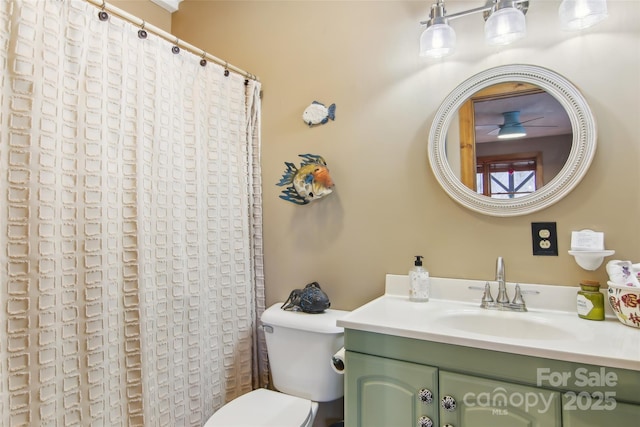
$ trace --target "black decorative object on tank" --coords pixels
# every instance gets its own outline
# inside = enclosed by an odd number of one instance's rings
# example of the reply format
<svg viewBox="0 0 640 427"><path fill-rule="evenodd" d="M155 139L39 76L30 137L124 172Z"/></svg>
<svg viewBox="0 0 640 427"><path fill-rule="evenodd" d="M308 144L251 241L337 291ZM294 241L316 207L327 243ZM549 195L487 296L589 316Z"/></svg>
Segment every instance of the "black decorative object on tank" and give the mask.
<svg viewBox="0 0 640 427"><path fill-rule="evenodd" d="M288 298L281 307L283 310L302 311L306 313L322 313L331 306L330 302L326 293L322 290L317 282L308 283L303 289L294 289L290 294Z"/></svg>

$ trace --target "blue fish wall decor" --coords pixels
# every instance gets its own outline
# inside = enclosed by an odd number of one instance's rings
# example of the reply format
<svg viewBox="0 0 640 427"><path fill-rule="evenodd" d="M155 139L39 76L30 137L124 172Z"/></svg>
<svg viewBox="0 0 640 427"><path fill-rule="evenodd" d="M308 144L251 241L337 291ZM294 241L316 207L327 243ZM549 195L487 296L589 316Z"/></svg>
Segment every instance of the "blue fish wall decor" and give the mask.
<svg viewBox="0 0 640 427"><path fill-rule="evenodd" d="M330 120L335 120L335 113L336 107L335 103L327 107L323 104L316 101L313 101L304 111L302 115L304 122L308 124L310 127L314 125L324 124Z"/></svg>

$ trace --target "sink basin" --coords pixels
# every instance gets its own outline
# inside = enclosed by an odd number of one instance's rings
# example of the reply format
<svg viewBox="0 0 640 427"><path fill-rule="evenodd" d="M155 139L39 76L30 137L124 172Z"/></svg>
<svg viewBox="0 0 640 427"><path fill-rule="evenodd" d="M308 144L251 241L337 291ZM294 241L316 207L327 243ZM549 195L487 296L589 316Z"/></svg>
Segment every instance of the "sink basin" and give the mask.
<svg viewBox="0 0 640 427"><path fill-rule="evenodd" d="M560 325L555 324L546 319L530 313L516 313L485 310L481 312L447 312L437 317L438 326L444 330L453 329L464 332L489 336L519 339L550 340L581 339L575 332L564 328Z"/></svg>
<svg viewBox="0 0 640 427"><path fill-rule="evenodd" d="M590 365L640 371L640 347L638 329L624 326L609 314L604 321L591 321L580 318L576 312L576 286L523 284L522 289L525 293L528 312L514 312L484 309L480 307L481 293L485 285L484 281L431 277L431 293L429 303L411 302L408 297L409 280L407 275L387 275L385 294L367 303L337 321L337 326L342 327L351 334L352 339L346 344L357 348L365 342L369 333L405 339L461 346ZM389 354L397 355L395 347Z"/></svg>

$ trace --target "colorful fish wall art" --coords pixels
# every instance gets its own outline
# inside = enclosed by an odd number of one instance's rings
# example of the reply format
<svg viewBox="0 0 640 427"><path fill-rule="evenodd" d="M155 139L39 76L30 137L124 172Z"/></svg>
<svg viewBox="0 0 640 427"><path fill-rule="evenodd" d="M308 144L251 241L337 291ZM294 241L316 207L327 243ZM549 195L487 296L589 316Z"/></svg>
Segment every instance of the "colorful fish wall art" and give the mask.
<svg viewBox="0 0 640 427"><path fill-rule="evenodd" d="M334 184L330 176L326 162L321 156L312 154L302 154L298 155L303 159L298 169L292 162L285 162L286 169L281 179L276 185L281 186L287 186L279 197L282 199L298 205L304 205L321 198L331 193L333 189Z"/></svg>
<svg viewBox="0 0 640 427"><path fill-rule="evenodd" d="M330 119L335 121L335 113L336 107L335 103L327 107L323 104L317 101L313 101L303 112L302 117L303 117L303 121L309 125L309 127L316 125L326 124Z"/></svg>

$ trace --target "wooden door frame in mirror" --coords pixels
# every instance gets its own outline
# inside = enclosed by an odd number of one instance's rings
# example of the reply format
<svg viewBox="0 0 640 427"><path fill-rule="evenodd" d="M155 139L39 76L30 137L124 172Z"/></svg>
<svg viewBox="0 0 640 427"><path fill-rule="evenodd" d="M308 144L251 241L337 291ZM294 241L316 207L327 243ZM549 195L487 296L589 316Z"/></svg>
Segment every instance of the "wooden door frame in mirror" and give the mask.
<svg viewBox="0 0 640 427"><path fill-rule="evenodd" d="M471 96L461 107L459 111L460 145L460 178L463 184L477 192L476 173L475 114L475 102L507 98L513 96L540 93L545 91L534 85L520 82L507 82L498 84L480 90Z"/></svg>
<svg viewBox="0 0 640 427"><path fill-rule="evenodd" d="M567 195L584 177L595 155L597 131L594 117L586 100L580 92L569 80L553 71L539 66L523 64L513 64L493 68L483 71L469 78L459 85L447 96L436 112L429 136L429 162L437 180L448 195L458 203L472 210L486 215L507 217L529 214L545 208L555 203ZM458 115L463 104L474 94L491 86L510 82L531 84L538 87L556 98L566 111L572 126L573 140L567 161L558 174L549 182L533 194L513 199L494 199L478 194L462 183L457 174L453 172L447 160L446 145L447 132L454 117Z"/></svg>

